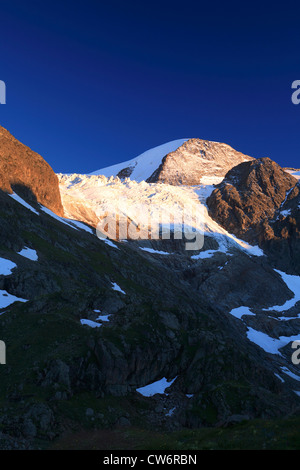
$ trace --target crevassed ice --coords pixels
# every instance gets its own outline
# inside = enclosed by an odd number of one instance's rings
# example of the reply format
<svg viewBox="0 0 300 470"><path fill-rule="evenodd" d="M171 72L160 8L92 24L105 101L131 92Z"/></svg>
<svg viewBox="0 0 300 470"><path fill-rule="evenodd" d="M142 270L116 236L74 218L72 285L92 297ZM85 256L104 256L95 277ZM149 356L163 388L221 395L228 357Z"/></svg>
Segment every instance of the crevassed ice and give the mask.
<svg viewBox="0 0 300 470"><path fill-rule="evenodd" d="M161 216L161 227L170 226L170 214L177 220L181 220L183 212L181 208L197 207L199 217L191 229L195 229L204 235L214 238L219 243L219 251L227 252L230 247L236 247L252 256L262 256L263 252L259 247L251 245L229 233L219 225L209 216L206 205L206 199L214 189L213 185L201 184L197 186L176 186L165 184L149 184L144 181L140 182L127 178L123 182L115 178L107 178L102 175L60 175L60 186L63 203L65 193L68 197L68 210L70 214L70 199L76 207L76 203L85 204L99 217L108 214L118 213L129 218L138 226L141 206L156 220L158 212ZM183 228L188 229L190 224L184 223Z"/></svg>

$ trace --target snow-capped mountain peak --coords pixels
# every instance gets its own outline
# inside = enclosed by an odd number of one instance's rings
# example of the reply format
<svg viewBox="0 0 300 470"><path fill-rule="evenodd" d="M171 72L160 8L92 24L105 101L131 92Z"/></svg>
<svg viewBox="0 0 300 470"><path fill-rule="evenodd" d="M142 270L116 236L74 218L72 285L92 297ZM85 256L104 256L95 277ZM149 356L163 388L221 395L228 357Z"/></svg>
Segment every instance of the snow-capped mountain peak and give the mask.
<svg viewBox="0 0 300 470"><path fill-rule="evenodd" d="M221 143L194 138L175 140L146 151L132 160L95 171L91 175L117 176L121 179L128 177L132 180L139 182L144 180L153 183L160 182L175 185L195 185L206 182L208 178L211 185L213 178L223 178L230 169L240 163L251 160L252 158L237 151L228 145Z"/></svg>
<svg viewBox="0 0 300 470"><path fill-rule="evenodd" d="M154 211L166 209L178 218L182 207L188 207L192 202L202 214L201 228L197 223L194 228L208 234L222 234L221 238L227 240L229 244L236 244L236 241L210 218L205 207L206 198L211 194L215 185L221 182L227 172L233 167L239 164L253 159L237 151L225 144L198 139L179 139L154 148L129 161L99 170L89 175L59 175L60 189L66 216L83 221L96 227L104 215L116 213L122 207L122 213L126 213L129 218L139 224L139 212L135 213L133 208L142 205L147 211L149 207ZM239 246L245 247L242 242L237 242ZM126 207L122 206L126 200Z"/></svg>
<svg viewBox="0 0 300 470"><path fill-rule="evenodd" d="M182 144L189 139L179 139L158 146L148 150L136 157L128 161L124 162L101 169L91 173L91 175L103 175L107 177L114 176L119 176L120 178L129 177L134 180L139 182L148 179L159 166L165 156L179 148Z"/></svg>

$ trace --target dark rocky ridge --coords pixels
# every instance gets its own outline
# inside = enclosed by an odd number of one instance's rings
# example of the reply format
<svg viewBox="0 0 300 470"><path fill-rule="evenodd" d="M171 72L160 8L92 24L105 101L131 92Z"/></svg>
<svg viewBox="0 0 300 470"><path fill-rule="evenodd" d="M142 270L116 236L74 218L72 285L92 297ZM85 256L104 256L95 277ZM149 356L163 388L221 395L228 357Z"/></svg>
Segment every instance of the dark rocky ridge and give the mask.
<svg viewBox="0 0 300 470"><path fill-rule="evenodd" d="M263 242L274 237L273 231L270 224L276 212L287 199L293 195L292 190L297 192L297 181L294 177L287 173L276 163L268 158L262 158L254 161L246 162L236 166L227 173L224 179L216 188L207 200L210 215L222 226L227 230L241 238L251 242L263 244Z"/></svg>
<svg viewBox="0 0 300 470"><path fill-rule="evenodd" d="M216 188L207 200L210 215L228 231L253 244L258 244L268 256L269 261L274 266L287 273L300 275L300 190L298 180L284 170L272 160L265 158L256 161L243 163L229 171L223 181Z"/></svg>
<svg viewBox="0 0 300 470"><path fill-rule="evenodd" d="M276 213L274 218L270 222L270 226L272 230L272 236L263 242L263 249L268 253L269 259L283 271L300 275L300 193L299 182L291 191L288 195L285 201Z"/></svg>
<svg viewBox="0 0 300 470"><path fill-rule="evenodd" d="M48 163L38 154L20 142L10 134L7 130L0 126L0 189L11 194L14 191L27 199L34 201L34 199L39 203L50 209L58 215L63 216L63 209L59 190L58 179L56 175Z"/></svg>

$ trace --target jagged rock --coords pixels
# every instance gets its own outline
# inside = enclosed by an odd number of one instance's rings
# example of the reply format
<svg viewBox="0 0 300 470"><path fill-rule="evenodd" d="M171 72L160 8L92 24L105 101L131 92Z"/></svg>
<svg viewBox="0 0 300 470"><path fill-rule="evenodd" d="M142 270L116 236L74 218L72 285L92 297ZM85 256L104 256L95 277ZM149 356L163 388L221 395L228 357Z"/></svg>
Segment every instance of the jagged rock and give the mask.
<svg viewBox="0 0 300 470"><path fill-rule="evenodd" d="M216 188L207 200L210 215L215 220L223 227L231 233L250 242L263 244L267 240L274 238L274 232L270 224L276 212L285 201L289 192L297 185L297 180L269 158L262 158L253 161L242 163L230 170L226 175L224 179Z"/></svg>
<svg viewBox="0 0 300 470"><path fill-rule="evenodd" d="M70 367L65 363L61 360L58 360L51 362L40 380L40 385L43 387L52 387L56 385L61 385L70 390Z"/></svg>

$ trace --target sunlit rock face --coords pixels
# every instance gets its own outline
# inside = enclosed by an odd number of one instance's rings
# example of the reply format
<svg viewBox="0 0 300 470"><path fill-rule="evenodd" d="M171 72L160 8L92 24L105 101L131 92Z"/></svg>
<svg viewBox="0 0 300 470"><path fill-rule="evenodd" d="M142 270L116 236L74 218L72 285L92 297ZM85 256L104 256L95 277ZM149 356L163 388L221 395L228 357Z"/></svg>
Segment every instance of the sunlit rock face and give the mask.
<svg viewBox="0 0 300 470"><path fill-rule="evenodd" d="M0 189L9 193L16 192L27 200L35 201L47 207L58 215L63 216L63 209L59 190L58 179L56 175L48 163L38 154L20 142L10 134L7 130L0 126Z"/></svg>
<svg viewBox="0 0 300 470"><path fill-rule="evenodd" d="M262 158L254 161L242 163L229 171L224 179L211 194L207 201L211 216L221 225L229 231L234 234L250 241L262 241L272 236L271 222L276 213L291 195L294 188L298 192L296 179L285 171L276 163L268 158Z"/></svg>
<svg viewBox="0 0 300 470"><path fill-rule="evenodd" d="M196 139L190 139L183 143L179 148L165 156L160 165L147 180L149 182L158 182L176 185L196 185L202 183L209 183L211 178L214 182L216 178L223 178L228 171L233 167L245 161L253 160L252 158L237 151L228 145L195 138Z"/></svg>

